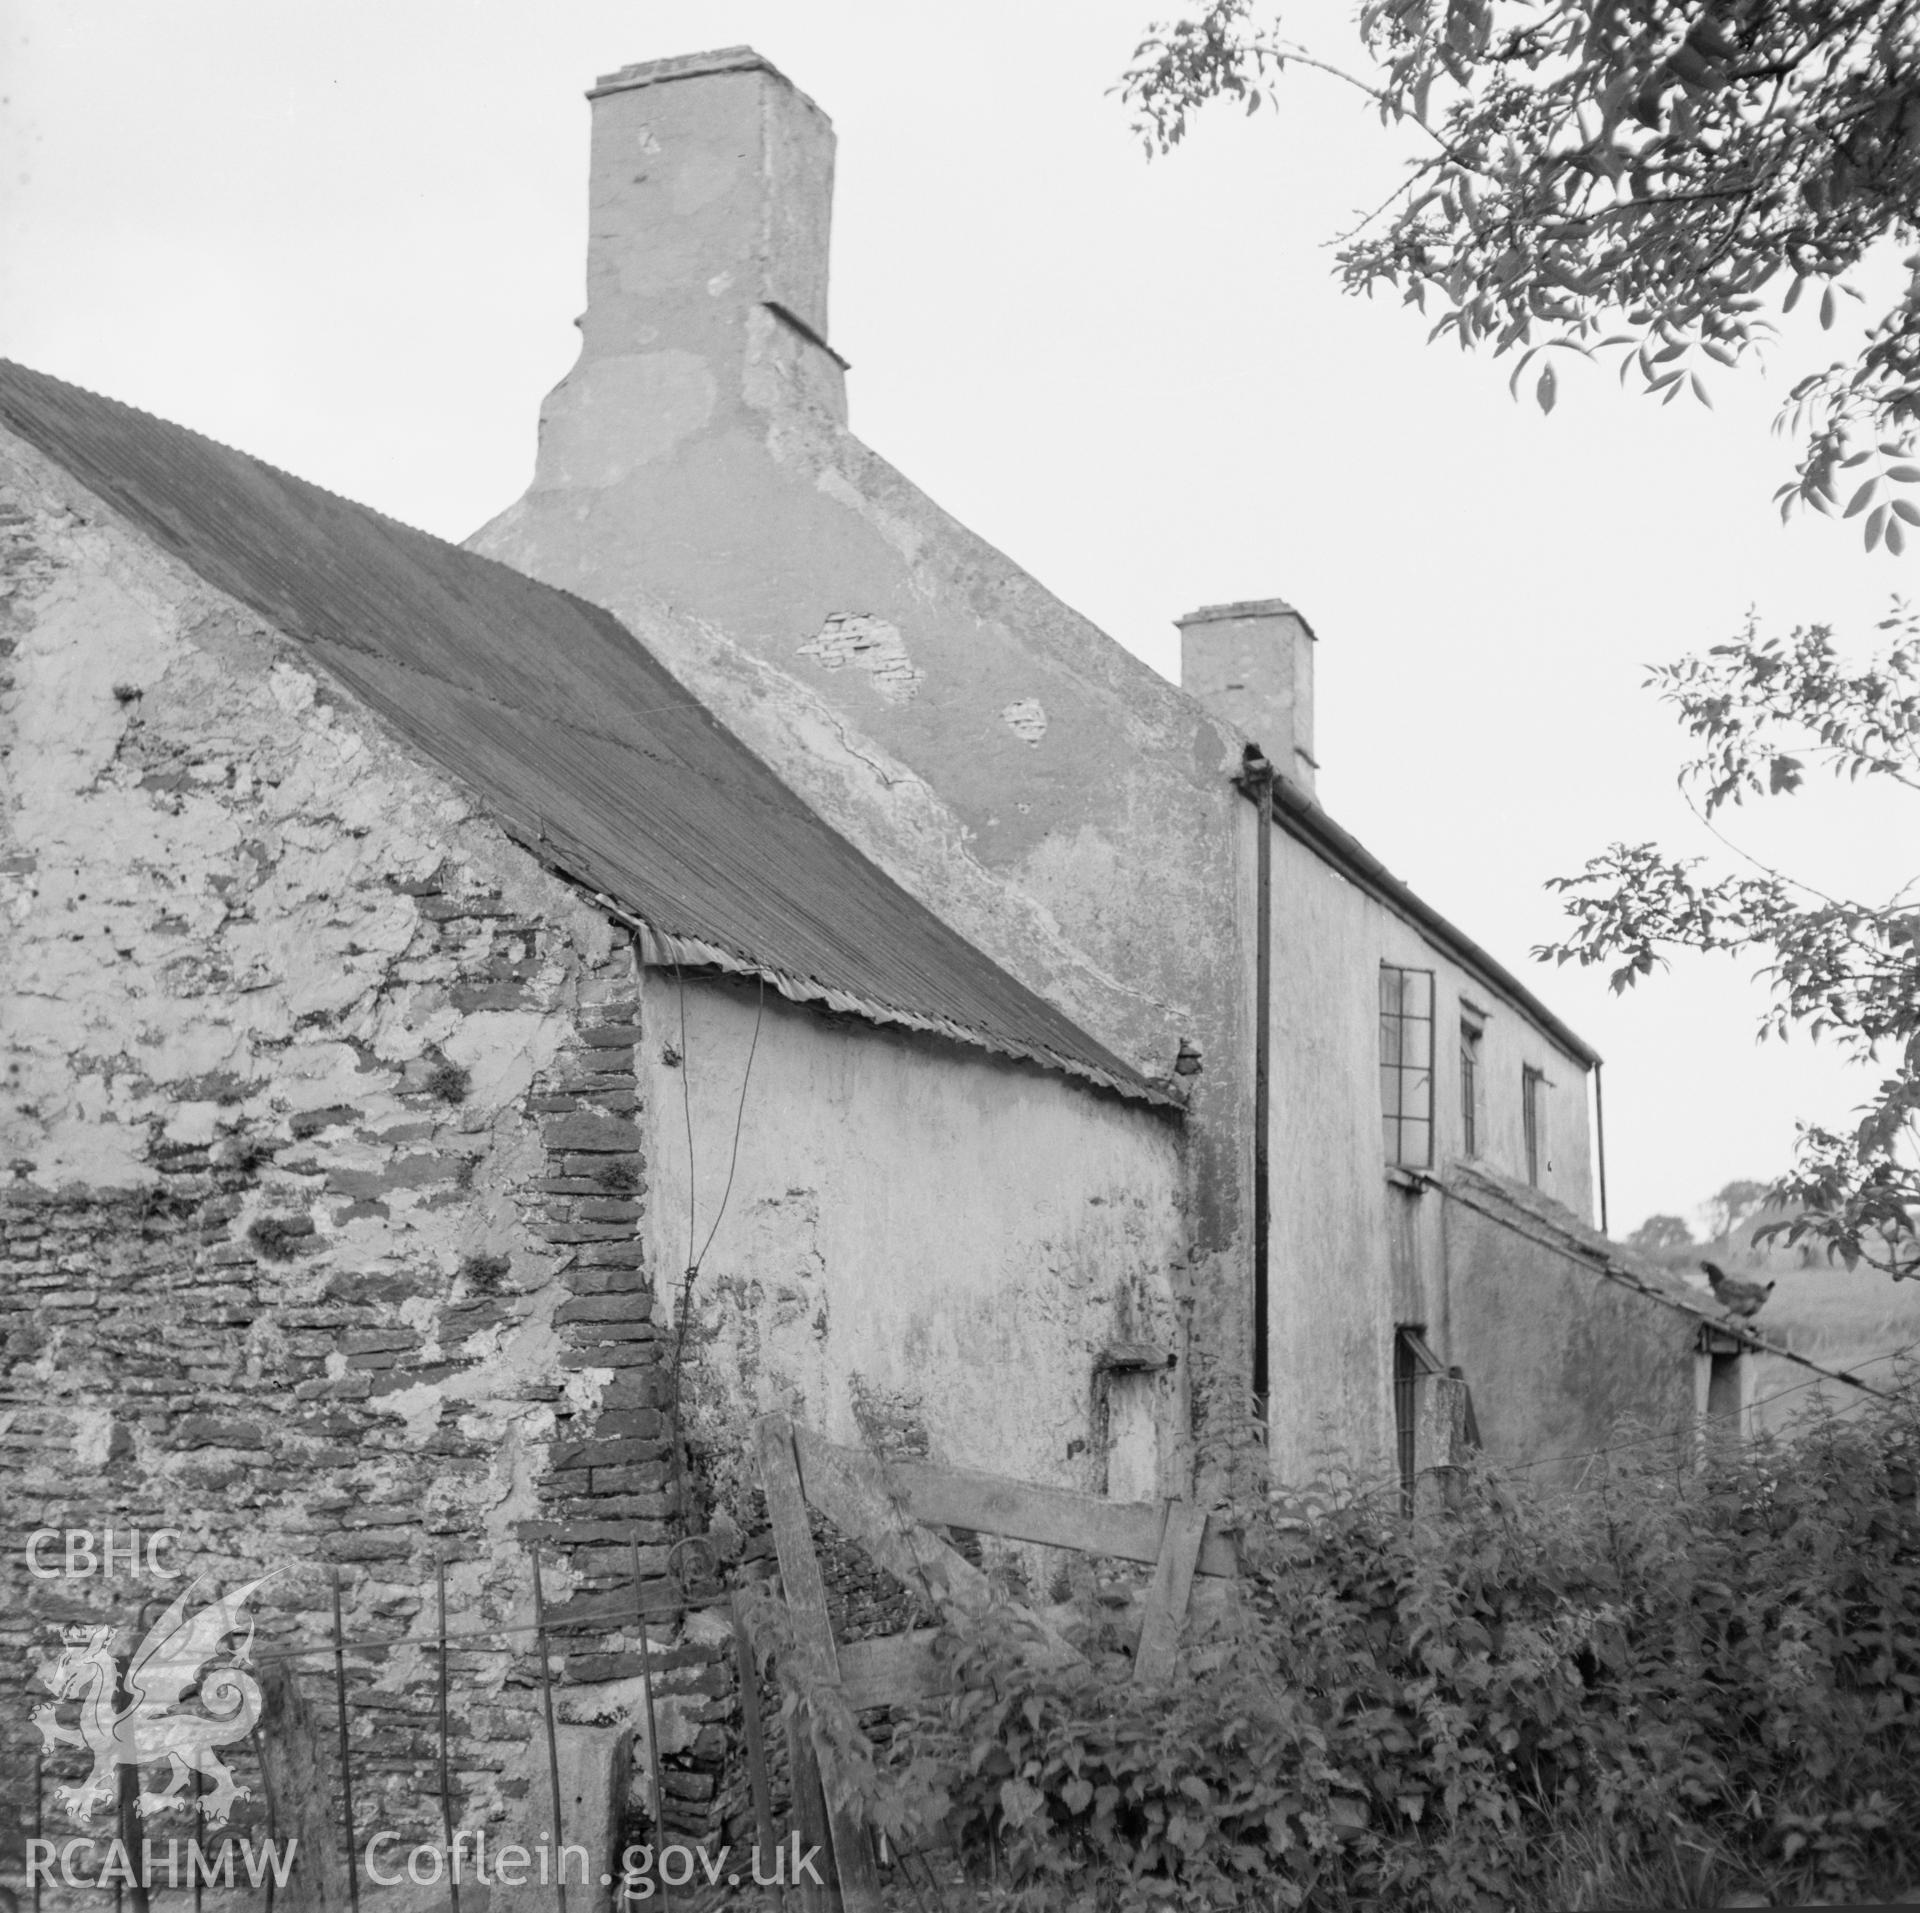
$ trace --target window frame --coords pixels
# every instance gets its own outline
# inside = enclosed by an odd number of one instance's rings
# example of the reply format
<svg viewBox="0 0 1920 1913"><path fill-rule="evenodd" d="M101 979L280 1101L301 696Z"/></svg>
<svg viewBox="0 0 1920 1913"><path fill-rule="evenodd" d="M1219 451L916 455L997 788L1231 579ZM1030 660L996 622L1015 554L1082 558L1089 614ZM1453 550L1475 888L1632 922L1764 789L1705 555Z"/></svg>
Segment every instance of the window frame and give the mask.
<svg viewBox="0 0 1920 1913"><path fill-rule="evenodd" d="M1525 1167L1529 1186L1537 1189L1543 1187L1545 1174L1550 1165L1548 1157L1544 1099L1549 1080L1544 1069L1532 1064L1522 1066L1522 1124Z"/></svg>
<svg viewBox="0 0 1920 1913"><path fill-rule="evenodd" d="M1462 997L1459 1006L1459 1045L1461 1152L1467 1159L1477 1159L1484 1153L1486 1123L1484 1041L1487 1020L1485 1014Z"/></svg>
<svg viewBox="0 0 1920 1913"><path fill-rule="evenodd" d="M1378 1024L1378 1078L1381 1102L1383 1147L1387 1165L1406 1169L1431 1169L1434 1161L1434 1111L1436 972L1432 969L1381 960L1377 988ZM1424 978L1424 1014L1406 1012L1406 978ZM1425 1030L1425 1061L1408 1061L1406 1032L1409 1026ZM1424 1130L1424 1147L1416 1158L1407 1148L1408 1129ZM1388 976L1398 978L1392 1010L1387 1005ZM1418 1086L1410 1113L1408 1084ZM1387 1095L1390 1080L1394 1094Z"/></svg>

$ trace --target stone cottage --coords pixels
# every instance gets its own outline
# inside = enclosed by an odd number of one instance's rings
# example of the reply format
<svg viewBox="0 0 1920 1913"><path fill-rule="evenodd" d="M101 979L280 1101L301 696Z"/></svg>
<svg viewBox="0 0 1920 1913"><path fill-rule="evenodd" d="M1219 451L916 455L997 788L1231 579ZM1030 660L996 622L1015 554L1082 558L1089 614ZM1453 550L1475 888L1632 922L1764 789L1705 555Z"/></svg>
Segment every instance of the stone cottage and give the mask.
<svg viewBox="0 0 1920 1913"><path fill-rule="evenodd" d="M559 1599L627 1580L629 1542L662 1587L693 1465L672 1439L679 1345L671 1303L692 1269L709 1319L689 1358L735 1383L709 1402L713 1429L779 1405L836 1434L1151 1495L1183 1472L1173 1271L1184 1239L1176 1095L1108 1052L937 919L825 826L605 612L126 408L12 366L0 368L7 624L8 1187L0 1428L8 1515L5 1731L18 1744L46 1616L113 1587L30 1575L20 1543L29 1532L160 1531L225 1576L345 1566L357 1635L385 1638L445 1561L468 1627L524 1622L529 1539L559 1550ZM530 1729L523 1653L476 1655L459 1791L480 1804ZM364 1668L365 1754L408 1798L423 1667L405 1651ZM684 1752L718 1752L701 1719L706 1654L680 1670ZM631 1681L632 1647L614 1635L572 1669ZM313 1638L312 1600L281 1613L286 1639ZM696 1764L678 1778L696 1806L714 1778Z"/></svg>
<svg viewBox="0 0 1920 1913"><path fill-rule="evenodd" d="M548 402L531 490L460 551L167 423L17 366L0 366L8 1178L0 1301L0 1479L7 1514L0 1696L11 1788L26 1769L27 1676L52 1618L123 1613L111 1580L39 1578L20 1536L158 1528L222 1576L288 1572L262 1634L285 1647L323 1641L326 1569L341 1569L366 1811L431 1830L432 1586L440 1563L463 1630L453 1794L470 1821L511 1813L535 1716L526 1545L544 1549L558 1616L628 1580L668 1590L674 1545L716 1512L752 1519L740 1434L752 1413L780 1406L836 1438L1132 1499L1189 1491L1228 1437L1253 1432L1284 1479L1327 1442L1416 1478L1423 1390L1458 1369L1490 1452L1538 1466L1593 1446L1624 1412L1678 1426L1707 1385L1700 1298L1625 1265L1593 1230L1598 1058L1520 980L1425 904L1325 813L1314 792L1311 629L1281 601L1208 607L1182 621L1184 688L1168 684L930 502L852 437L825 308L832 135L824 116L756 53L740 50L625 69L594 88L593 242L581 361ZM659 1644L668 1822L710 1827L733 1810L725 1623L696 1603ZM614 1622L568 1648L563 1718L631 1721L639 1642Z"/></svg>
<svg viewBox="0 0 1920 1913"><path fill-rule="evenodd" d="M1182 1161L1195 1426L1218 1428L1255 1403L1276 1472L1297 1474L1325 1439L1369 1458L1404 1452L1433 1365L1463 1368L1491 1446L1535 1457L1588 1447L1620 1412L1689 1416L1698 1379L1696 1298L1652 1274L1640 1289L1610 1287L1574 1234L1595 1214L1599 1057L1509 971L1394 878L1316 802L1311 628L1283 601L1207 607L1182 620L1182 686L1171 685L944 512L848 430L845 363L830 344L826 283L835 141L826 115L751 48L623 68L593 87L588 292L579 361L545 402L532 486L471 545L609 608L648 638L680 679L856 845L974 944L1148 1076L1190 1070ZM1495 1283L1517 1250L1528 1274Z"/></svg>

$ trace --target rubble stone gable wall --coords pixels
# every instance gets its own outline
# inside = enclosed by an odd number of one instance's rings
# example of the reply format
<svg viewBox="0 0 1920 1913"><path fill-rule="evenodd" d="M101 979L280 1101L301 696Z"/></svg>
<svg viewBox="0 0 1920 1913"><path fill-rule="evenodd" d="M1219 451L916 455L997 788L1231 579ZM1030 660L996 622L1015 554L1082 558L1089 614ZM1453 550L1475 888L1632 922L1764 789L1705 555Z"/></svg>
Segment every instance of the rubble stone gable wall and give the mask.
<svg viewBox="0 0 1920 1913"><path fill-rule="evenodd" d="M327 1638L329 1569L341 1573L348 1640L412 1643L348 1656L360 1825L434 1834L434 1570L446 1561L454 1631L489 1631L452 1656L455 1803L471 1822L513 1813L537 1719L527 1541L544 1543L552 1607L627 1581L629 1539L658 1590L673 1529L662 1354L639 1226L648 1197L633 1063L640 1007L633 953L612 928L248 614L183 571L27 450L0 440L0 800L8 1086L0 1105L0 1513L0 1745L15 1806L33 1741L29 1684L61 1618L151 1619L181 1583L29 1576L22 1544L34 1529L180 1531L171 1559L232 1584L280 1570L258 1603L259 1651ZM711 1643L674 1646L663 1672L676 1724L671 1792L694 1823L714 1790L725 1689ZM575 1643L562 1713L604 1716L638 1644L614 1629ZM332 1700L325 1655L298 1662L321 1708Z"/></svg>

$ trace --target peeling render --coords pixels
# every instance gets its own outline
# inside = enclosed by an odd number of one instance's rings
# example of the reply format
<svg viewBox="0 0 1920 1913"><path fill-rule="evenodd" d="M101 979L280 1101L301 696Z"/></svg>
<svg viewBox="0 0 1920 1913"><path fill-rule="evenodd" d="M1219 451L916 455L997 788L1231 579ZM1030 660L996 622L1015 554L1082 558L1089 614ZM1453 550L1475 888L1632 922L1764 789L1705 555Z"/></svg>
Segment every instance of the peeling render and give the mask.
<svg viewBox="0 0 1920 1913"><path fill-rule="evenodd" d="M1044 1043L961 1047L956 1019L853 1020L865 1000L797 968L758 967L809 1009L741 983L742 951L650 925L566 858L567 821L485 779L495 756L354 671L355 631L304 650L274 630L283 567L339 503L302 486L241 577L96 465L70 463L153 530L154 544L28 450L0 437L5 838L0 863L11 1020L0 1280L0 1459L29 1525L170 1524L225 1577L288 1570L269 1641L317 1639L326 1568L347 1570L349 1630L401 1643L357 1669L360 1736L386 1824L432 1835L422 1724L431 1682L423 1591L441 1558L467 1624L526 1628L525 1543L547 1547L556 1612L639 1575L664 1597L671 1544L710 1515L717 1549L764 1546L744 1461L751 1417L774 1407L866 1447L1133 1498L1189 1491L1202 1436L1240 1422L1248 1365L1253 976L1274 950L1272 1464L1292 1474L1327 1437L1363 1460L1388 1450L1393 1325L1421 1323L1447 1360L1503 1333L1502 1300L1526 1291L1538 1332L1476 1373L1610 1415L1639 1390L1665 1411L1691 1346L1439 1210L1441 1184L1381 1166L1376 1068L1379 961L1434 968L1438 1036L1470 981L1373 874L1281 837L1270 917L1257 920L1255 813L1237 789L1246 738L1143 668L850 437L825 325L826 123L754 53L738 50L614 76L600 88L592 289L581 362L548 400L534 488L473 542L607 605L828 818L946 923L920 970L980 971L988 1020L1020 995L982 951L1117 1053L1079 1068L1131 1102L1004 1056L1055 1057ZM698 1609L653 1626L668 1831L738 1829L725 1615ZM523 1633L462 1652L456 1788L463 1820L523 1827L540 1783ZM1586 1206L1584 1067L1540 1007L1484 1030L1489 1069L1550 1066L1545 1198ZM556 791L619 845L677 842L634 822L681 795L687 757L638 751ZM602 1625L563 1656L560 1718L585 1727L635 1728L641 1637ZM439 685L439 661L472 662L477 562L459 558L436 619L392 618L385 664ZM10 1556L0 1574L0 1734L25 1721L17 1674L50 1604ZM789 795L738 751L711 787L758 796L717 810L763 849ZM597 611L594 690L556 755L572 766L634 661ZM885 911L816 946L810 963L853 967L887 944ZM726 903L773 896L792 861L776 851L713 885ZM537 857L395 735L474 779ZM874 874L833 844L820 912ZM1311 770L1303 653L1283 726ZM68 430L112 433L111 408L49 401ZM256 615L161 555L164 545L247 595ZM1488 1423L1551 1439L1553 1407ZM1491 1160L1517 1144L1504 1107L1482 1139ZM516 687L524 597L502 624ZM788 925L816 922L806 878Z"/></svg>
<svg viewBox="0 0 1920 1913"><path fill-rule="evenodd" d="M1013 733L1031 747L1037 748L1046 736L1048 725L1047 713L1037 699L1027 698L1008 704L1001 713L1002 719Z"/></svg>
<svg viewBox="0 0 1920 1913"><path fill-rule="evenodd" d="M1169 684L940 507L848 430L842 364L825 344L833 130L820 110L752 48L607 75L593 93L592 227L580 364L543 407L541 453L528 492L473 537L473 547L606 603L728 724L905 888L1141 1072L1186 1089L1181 1293L1191 1339L1184 1379L1196 1455L1240 1422L1253 1377L1256 980L1264 934L1273 933L1268 1277L1271 1464L1294 1471L1329 1439L1373 1465L1392 1465L1394 1326L1443 1316L1438 1225L1383 1176L1377 1048L1378 963L1451 964L1426 912L1360 909L1342 861L1278 829L1272 913L1260 923L1258 816L1238 787L1250 741L1278 766L1296 806L1311 806L1313 632L1282 600L1213 605L1182 620L1184 692ZM705 366L714 402L704 426L603 482L573 450L589 438L616 464L658 421L584 401L594 369L639 355ZM1587 1060L1509 990L1487 1052L1504 1085L1526 1060L1551 1063L1552 1193L1585 1214ZM1124 1428L1161 1412L1147 1383L1117 1379L1105 1414ZM644 171L627 163L639 127L651 143ZM1104 1442L1114 1455L1138 1452L1132 1435ZM1504 1104L1489 1136L1506 1147Z"/></svg>
<svg viewBox="0 0 1920 1913"><path fill-rule="evenodd" d="M850 667L866 674L876 694L886 703L903 704L915 697L924 675L912 662L900 630L885 619L837 613L829 617L817 635L798 647L799 655L811 659L828 672Z"/></svg>
<svg viewBox="0 0 1920 1913"><path fill-rule="evenodd" d="M1095 1403L1101 1349L1119 1342L1165 1349L1173 1380L1149 1421L1142 1496L1176 1492L1184 1479L1185 1326L1174 1283L1185 1228L1178 1132L1167 1118L1037 1071L928 1041L819 1018L745 984L648 971L643 1022L660 1036L644 1051L642 1081L652 1194L646 1221L654 1267L683 1270L699 1257L693 1378L704 1434L716 1456L745 1451L747 1416L782 1409L834 1440L905 1445L935 1461L1105 1492L1107 1455Z"/></svg>
<svg viewBox="0 0 1920 1913"><path fill-rule="evenodd" d="M12 1528L174 1527L190 1564L233 1580L280 1569L262 1644L324 1639L327 1569L344 1571L350 1637L418 1639L364 1666L355 1759L366 1812L403 1832L438 1830L417 1727L429 1700L432 1562L445 1558L457 1627L512 1627L528 1619L527 1539L561 1548L548 1590L557 1605L625 1577L628 1535L657 1577L673 1532L651 1284L640 1227L648 1195L635 1074L638 974L625 940L242 610L179 570L23 448L0 446L6 934L9 1078L1 1119L9 1184L0 1198L0 1461ZM535 1713L523 1635L461 1654L454 1788L470 1823L512 1823ZM713 1650L680 1646L661 1675L681 1721L671 1811L694 1827L710 1814L730 1699ZM0 1731L20 1758L48 1602L112 1605L112 1584L31 1582L11 1544L0 1567ZM638 1659L618 1629L570 1656L569 1706L591 1719Z"/></svg>
<svg viewBox="0 0 1920 1913"><path fill-rule="evenodd" d="M1215 1384L1235 1417L1247 1383L1251 1098L1249 1089L1252 820L1232 784L1242 741L941 508L847 431L843 369L827 347L826 265L833 136L825 117L757 54L741 49L697 61L625 69L594 89L593 215L580 363L542 407L542 452L530 490L471 539L472 548L605 604L743 739L906 890L1141 1072L1163 1078L1188 1039L1232 1065L1191 1080L1184 1174L1200 1410ZM603 481L577 447L593 439L609 461L654 431L648 418L586 402L592 368L638 355L699 359L718 397L703 428ZM653 143L644 169L629 164L641 128Z"/></svg>
<svg viewBox="0 0 1920 1913"><path fill-rule="evenodd" d="M754 1519L738 1466L753 1413L788 1405L836 1435L1085 1486L1184 1481L1183 1177L1177 1116L972 1047L800 1008L708 976L670 982L600 910L505 837L454 779L428 768L302 650L184 569L27 447L0 439L0 533L7 540L4 877L11 1007L0 1289L0 1463L26 1526L174 1526L193 1565L232 1581L284 1568L262 1645L325 1641L329 1570L343 1572L348 1637L399 1641L353 1671L356 1776L367 1814L407 1835L436 1828L423 1719L433 1696L432 1569L446 1560L455 1630L527 1627L527 1543L545 1544L553 1609L626 1583L629 1541L658 1592L686 1509L672 1437L672 1290L705 1244L687 1341L691 1487L706 1512ZM742 1811L724 1617L698 1610L651 1626L669 1828L724 1828ZM523 1631L457 1655L454 1794L463 1823L523 1826L536 1788L534 1676ZM18 1740L50 1600L111 1612L112 1589L29 1586L16 1553L0 1569L0 1732ZM637 1728L639 1637L606 1626L578 1638L561 1663L560 1719ZM1099 1351L1116 1338L1164 1345L1170 1366L1141 1413L1114 1415Z"/></svg>

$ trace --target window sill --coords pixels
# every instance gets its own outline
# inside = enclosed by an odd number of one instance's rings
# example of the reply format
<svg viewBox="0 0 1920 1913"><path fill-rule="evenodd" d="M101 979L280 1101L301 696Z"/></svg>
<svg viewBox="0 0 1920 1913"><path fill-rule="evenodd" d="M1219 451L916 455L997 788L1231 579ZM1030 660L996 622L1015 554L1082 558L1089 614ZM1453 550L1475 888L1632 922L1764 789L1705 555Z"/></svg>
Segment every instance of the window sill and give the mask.
<svg viewBox="0 0 1920 1913"><path fill-rule="evenodd" d="M1390 1184L1416 1194L1423 1192L1429 1185L1429 1172L1410 1170L1394 1165L1386 1165L1384 1171L1385 1179Z"/></svg>

